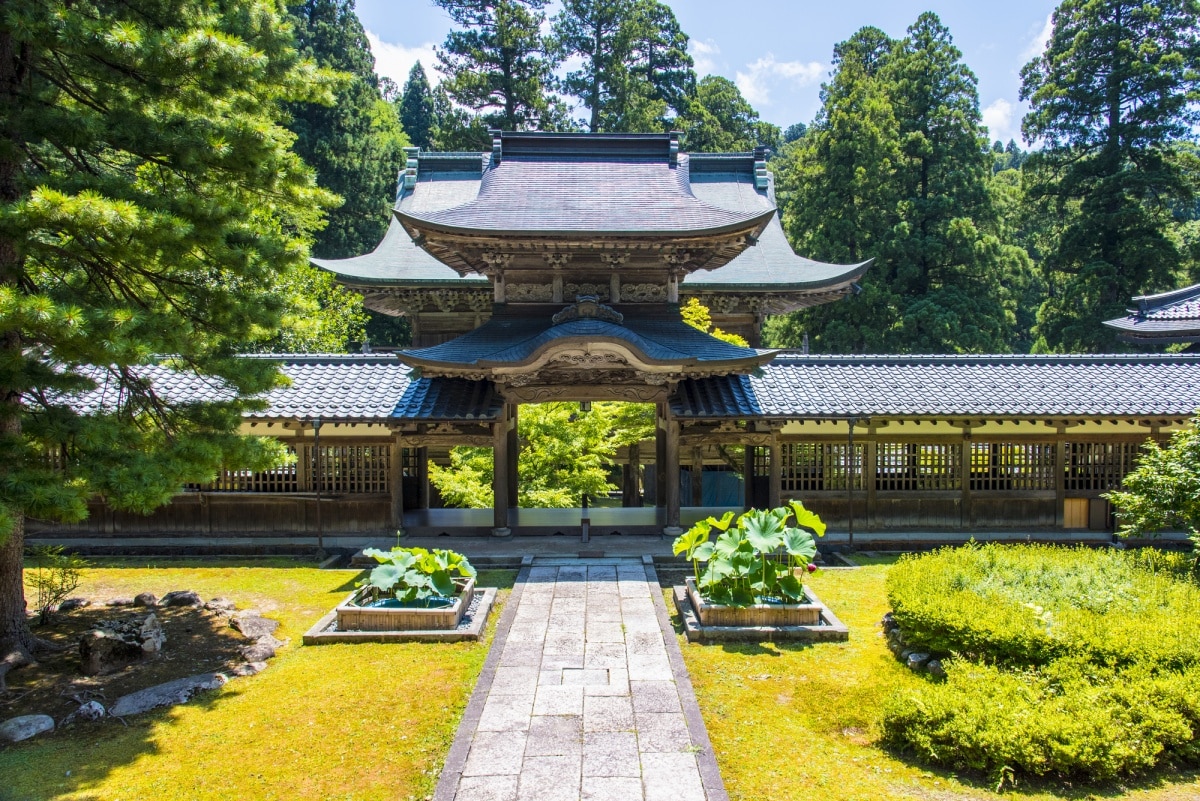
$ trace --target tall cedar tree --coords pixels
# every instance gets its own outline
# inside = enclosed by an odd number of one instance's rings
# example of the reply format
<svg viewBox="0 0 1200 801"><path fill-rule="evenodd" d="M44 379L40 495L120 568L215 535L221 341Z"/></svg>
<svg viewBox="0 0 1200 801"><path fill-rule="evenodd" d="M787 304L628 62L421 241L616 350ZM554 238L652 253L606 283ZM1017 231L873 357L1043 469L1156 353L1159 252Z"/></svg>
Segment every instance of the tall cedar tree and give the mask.
<svg viewBox="0 0 1200 801"><path fill-rule="evenodd" d="M885 351L949 353L1006 350L1014 317L1001 278L1023 258L1019 249L999 243L996 214L987 187L992 161L982 134L975 77L965 65L947 30L933 13L922 14L903 39L888 46L886 37L876 29L865 29L834 52L839 61L833 82L824 88L824 111L803 142L788 200L789 227L801 250L817 258L840 261L877 260L863 282L863 295L851 302L813 309L771 327L776 343L795 346L802 331L811 331L817 349L828 352Z"/></svg>
<svg viewBox="0 0 1200 801"><path fill-rule="evenodd" d="M402 128L412 145L425 149L432 148L432 139L437 122L435 98L423 66L418 60L411 69L399 100L399 112Z"/></svg>
<svg viewBox="0 0 1200 801"><path fill-rule="evenodd" d="M1170 232L1172 206L1190 203L1191 190L1180 154L1189 152L1172 146L1193 136L1200 119L1196 103L1200 86L1200 4L1192 0L1065 0L1053 15L1053 33L1044 53L1024 67L1021 96L1032 104L1022 126L1026 141L1042 141L1043 148L1029 157L1025 170L1029 197L1057 221L1059 234L1043 261L1051 293L1039 312L1040 347L1050 350L1106 350L1115 346L1114 334L1100 322L1123 314L1130 295L1170 288L1185 260Z"/></svg>
<svg viewBox="0 0 1200 801"><path fill-rule="evenodd" d="M291 107L293 120L289 127L297 134L295 150L316 172L318 185L341 196L343 204L329 213L328 225L318 235L313 248L315 255L326 258L344 258L372 250L380 242L388 224L388 213L395 198L396 178L403 162L402 147L407 144L400 127L397 109L381 97L370 47L351 0L310 0L289 6L301 54L323 67L345 73L332 105L296 104Z"/></svg>
<svg viewBox="0 0 1200 801"><path fill-rule="evenodd" d="M781 132L777 126L759 119L758 113L745 99L735 83L724 77L708 75L699 82L695 95L691 98L676 123L685 135L684 143L688 152L725 152L748 151L761 145L776 151L781 145Z"/></svg>
<svg viewBox="0 0 1200 801"><path fill-rule="evenodd" d="M642 132L669 128L671 117L684 111L692 99L696 83L692 59L687 52L688 40L670 8L656 0L566 0L553 22L553 35L559 59L582 58L582 64L559 81L559 90L576 99L589 116L580 122L591 132Z"/></svg>
<svg viewBox="0 0 1200 801"><path fill-rule="evenodd" d="M478 114L475 140L489 127L513 131L540 129L551 130L558 126L560 110L549 96L556 64L550 56L541 28L546 19L544 9L549 0L435 0L463 30L452 31L437 52L440 71L446 78L441 85L452 100Z"/></svg>
<svg viewBox="0 0 1200 801"><path fill-rule="evenodd" d="M168 501L185 482L210 482L221 465L260 470L283 457L278 445L237 435L246 395L266 390L278 382L278 368L270 361L235 358L240 347L272 336L289 310L289 299L277 291L279 278L307 272L307 238L333 197L315 187L310 169L289 149L294 137L283 127L282 101L331 101L331 76L300 60L278 6L262 0L69 0L8 0L0 27L0 414L0 678L39 645L27 627L21 571L25 516L78 521L86 516L88 498L97 493L118 509L146 512ZM212 402L186 403L139 378L156 354L173 354L171 364L199 388L211 387ZM70 393L103 385L105 401L83 408L68 405Z"/></svg>

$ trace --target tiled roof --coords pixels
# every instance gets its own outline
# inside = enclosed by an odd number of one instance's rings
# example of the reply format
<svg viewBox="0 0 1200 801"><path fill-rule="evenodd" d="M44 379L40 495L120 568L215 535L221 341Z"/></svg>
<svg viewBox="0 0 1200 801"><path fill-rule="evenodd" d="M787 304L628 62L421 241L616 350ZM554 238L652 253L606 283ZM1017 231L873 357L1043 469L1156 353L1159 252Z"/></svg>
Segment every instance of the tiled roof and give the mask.
<svg viewBox="0 0 1200 801"><path fill-rule="evenodd" d="M959 416L1008 417L1188 417L1200 407L1200 356L1073 355L1069 356L800 356L787 353L755 375L682 381L671 403L674 414L689 418L770 417L792 419Z"/></svg>
<svg viewBox="0 0 1200 801"><path fill-rule="evenodd" d="M588 342L607 340L623 342L652 362L687 364L755 359L767 353L726 343L683 323L677 314L663 313L629 318L620 324L593 318L577 319L555 325L548 316L497 315L478 328L451 341L430 347L404 351L400 357L416 365L494 366L525 363L549 344L566 339L577 339Z"/></svg>
<svg viewBox="0 0 1200 801"><path fill-rule="evenodd" d="M291 380L291 385L273 390L267 394L268 409L247 415L254 418L278 418L379 420L390 417L397 402L409 385L408 368L390 355L378 356L371 355L328 358L298 356L282 357L281 371Z"/></svg>
<svg viewBox="0 0 1200 801"><path fill-rule="evenodd" d="M180 404L204 402L208 403L232 400L237 396L221 379L187 372L182 372L158 365L146 365L131 369L131 373L139 379L149 382L157 396L169 403ZM115 411L125 399L122 395L122 385L112 372L96 368L90 368L77 371L95 382L96 388L69 396L68 403L77 413L87 415ZM57 395L51 398L51 402L59 402L62 397Z"/></svg>
<svg viewBox="0 0 1200 801"><path fill-rule="evenodd" d="M1133 297L1135 306L1127 317L1106 321L1105 324L1121 332L1123 340L1151 343L1186 342L1200 341L1200 284L1166 293Z"/></svg>
<svg viewBox="0 0 1200 801"><path fill-rule="evenodd" d="M448 378L423 378L411 382L393 411L392 417L413 420L449 420L460 421L497 419L503 411L503 398L495 392L491 382Z"/></svg>

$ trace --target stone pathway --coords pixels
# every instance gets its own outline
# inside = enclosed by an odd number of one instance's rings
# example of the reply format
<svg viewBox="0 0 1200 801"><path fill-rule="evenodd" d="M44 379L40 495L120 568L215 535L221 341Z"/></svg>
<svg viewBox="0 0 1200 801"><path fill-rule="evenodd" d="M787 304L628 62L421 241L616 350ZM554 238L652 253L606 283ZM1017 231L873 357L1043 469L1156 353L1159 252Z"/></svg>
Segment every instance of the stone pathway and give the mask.
<svg viewBox="0 0 1200 801"><path fill-rule="evenodd" d="M435 794L436 801L720 801L726 797L653 568L639 559L544 559L523 568L503 613L491 651L462 722Z"/></svg>

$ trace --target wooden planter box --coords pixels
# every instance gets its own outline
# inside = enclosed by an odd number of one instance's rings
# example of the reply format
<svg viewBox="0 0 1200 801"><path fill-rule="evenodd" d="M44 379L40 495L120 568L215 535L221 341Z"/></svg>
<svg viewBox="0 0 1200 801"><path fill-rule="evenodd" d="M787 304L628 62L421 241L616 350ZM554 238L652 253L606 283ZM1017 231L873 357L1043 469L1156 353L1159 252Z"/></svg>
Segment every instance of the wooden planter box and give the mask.
<svg viewBox="0 0 1200 801"><path fill-rule="evenodd" d="M469 578L461 582L456 582L461 588L453 606L440 609L408 608L374 608L358 606L358 602L370 591L366 588L357 590L335 609L339 631L420 631L457 628L473 599L475 588L475 578Z"/></svg>
<svg viewBox="0 0 1200 801"><path fill-rule="evenodd" d="M693 577L686 577L686 586L689 599L703 626L740 627L816 626L821 624L821 605L812 603L798 604L761 604L745 607L736 607L714 604L703 599L698 591Z"/></svg>

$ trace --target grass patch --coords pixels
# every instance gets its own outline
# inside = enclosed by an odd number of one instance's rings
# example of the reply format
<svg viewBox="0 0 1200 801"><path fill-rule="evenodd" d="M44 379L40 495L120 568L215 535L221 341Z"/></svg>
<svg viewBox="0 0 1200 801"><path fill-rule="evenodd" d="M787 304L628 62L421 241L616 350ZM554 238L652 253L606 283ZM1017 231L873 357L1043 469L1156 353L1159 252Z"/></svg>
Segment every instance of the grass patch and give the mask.
<svg viewBox="0 0 1200 801"><path fill-rule="evenodd" d="M847 643L691 645L681 638L681 647L726 785L733 801L768 799L804 801L841 801L995 799L999 797L1037 801L1053 799L1125 798L1138 801L1181 801L1200 797L1200 773L1162 771L1141 777L1137 782L1084 785L1044 781L1025 783L998 796L985 777L960 774L915 763L879 746L882 702L896 690L921 688L928 680L903 668L887 649L877 624L888 609L884 589L889 566L881 563L856 570L821 571L806 580L852 631Z"/></svg>
<svg viewBox="0 0 1200 801"><path fill-rule="evenodd" d="M282 622L277 637L291 640L260 676L239 679L188 704L130 719L128 728L115 721L82 724L0 751L1 798L14 801L29 799L148 800L173 799L328 799L423 798L430 795L493 634L498 610L494 610L485 642L434 644L415 643L299 646L303 632L351 591L359 571L325 571L288 559L233 561L107 561L86 573L78 596L102 598L193 588L205 598L224 596ZM500 586L502 603L515 577L514 571L480 571L480 585ZM9 674L14 688L22 678L19 671Z"/></svg>

